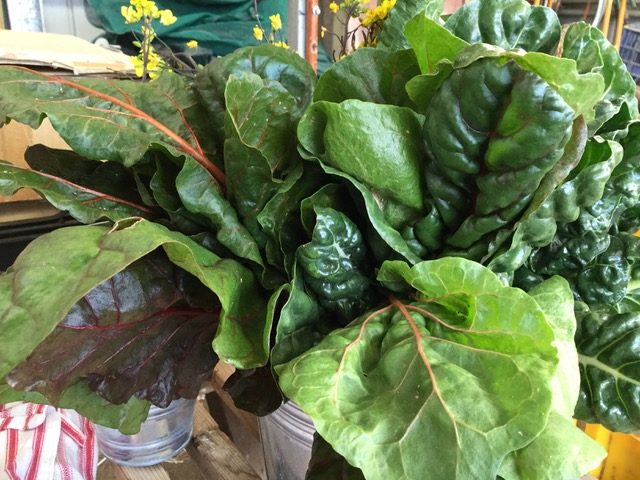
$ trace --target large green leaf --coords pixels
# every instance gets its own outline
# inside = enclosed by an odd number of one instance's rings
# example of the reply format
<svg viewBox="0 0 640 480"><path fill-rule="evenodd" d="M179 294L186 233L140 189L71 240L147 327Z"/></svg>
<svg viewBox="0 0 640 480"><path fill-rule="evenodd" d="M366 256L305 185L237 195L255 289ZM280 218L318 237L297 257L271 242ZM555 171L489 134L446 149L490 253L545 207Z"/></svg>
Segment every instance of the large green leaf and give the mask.
<svg viewBox="0 0 640 480"><path fill-rule="evenodd" d="M412 103L405 90L405 84L413 77L419 73L415 55L411 50L403 50L391 52L379 49L367 48L360 48L335 64L321 75L314 94L314 101L327 101L337 103L350 99L355 99L368 102L412 107Z"/></svg>
<svg viewBox="0 0 640 480"><path fill-rule="evenodd" d="M155 254L141 259L97 286L74 305L66 316L26 360L15 367L5 378L14 389L39 392L52 401L58 402L64 391L85 378L91 389L110 402L116 404L124 403L134 396L164 407L177 398L195 398L203 382L209 378L216 361L211 345L217 325L217 302L213 293L201 286L206 295L198 295L195 302L189 298L189 279L182 280L182 271L177 270L168 260Z"/></svg>
<svg viewBox="0 0 640 480"><path fill-rule="evenodd" d="M300 163L296 148L296 130L298 117L295 98L277 82L263 79L256 75L246 73L242 75L232 75L227 82L225 96L227 109L226 124L226 137L224 150L225 168L228 178L228 197L237 210L244 223L259 243L263 245L265 241L256 218L271 197L276 193L292 163Z"/></svg>
<svg viewBox="0 0 640 480"><path fill-rule="evenodd" d="M395 106L374 104L357 100L347 100L339 104L327 102L315 102L306 112L299 125L298 136L303 148L329 166L336 168L354 177L368 186L389 214L391 224L397 223L395 219L421 211L423 203L422 176L420 170L423 154L420 136L421 117L409 109Z"/></svg>
<svg viewBox="0 0 640 480"><path fill-rule="evenodd" d="M0 195L10 195L23 188L30 188L37 191L59 210L68 211L74 218L83 223L92 223L101 219L108 219L114 221L134 216L147 217L154 216L152 211L144 206L118 197L77 184L60 177L27 169L20 168L7 162L0 161Z"/></svg>
<svg viewBox="0 0 640 480"><path fill-rule="evenodd" d="M182 203L189 212L203 217L215 233L217 240L228 249L240 258L245 258L254 262L259 265L263 265L262 259L258 245L247 229L239 220L237 212L223 195L219 187L211 175L195 161L188 159L175 179L176 188Z"/></svg>
<svg viewBox="0 0 640 480"><path fill-rule="evenodd" d="M564 37L562 52L563 57L575 60L580 73L596 72L604 78L605 89L602 97L595 107L595 117L589 124L590 132L595 132L624 107L628 120L637 117L638 103L636 97L636 85L616 49L606 38L599 29L583 22L573 23L568 29Z"/></svg>
<svg viewBox="0 0 640 480"><path fill-rule="evenodd" d="M222 145L224 140L225 92L227 81L231 75L238 75L244 73L254 73L266 80L270 80L280 83L296 100L298 117L311 101L316 80L316 75L307 62L294 52L271 45L264 45L241 48L230 54L223 57L215 58L196 75L195 87L210 115L210 131L216 138L218 144Z"/></svg>
<svg viewBox="0 0 640 480"><path fill-rule="evenodd" d="M60 408L73 409L93 422L111 428L117 429L128 435L138 433L142 423L147 417L150 403L133 397L125 403L120 405L115 405L103 399L90 389L85 381L80 381L66 389L56 404ZM24 392L15 390L5 384L0 384L0 403L5 404L17 401L44 404L51 404L49 400L37 392Z"/></svg>
<svg viewBox="0 0 640 480"><path fill-rule="evenodd" d="M191 157L209 171L220 184L224 185L224 174L214 162L215 150L207 130L206 112L200 105L183 77L167 72L151 83L97 79L72 79L52 76L19 67L2 67L0 71L0 120L12 119L36 128L47 116L55 129L77 154L90 159L116 161L130 167L141 161L148 150L162 150L174 157Z"/></svg>
<svg viewBox="0 0 640 480"><path fill-rule="evenodd" d="M594 423L600 423L610 430L624 432L640 432L640 359L637 346L640 341L640 311L636 310L628 313L600 313L587 311L578 316L579 327L576 342L578 348L582 381L580 395L575 414L576 418Z"/></svg>
<svg viewBox="0 0 640 480"><path fill-rule="evenodd" d="M331 208L323 207L315 207L316 221L311 242L300 247L297 252L297 259L304 274L305 281L316 295L321 306L329 312L338 316L346 323L359 315L373 304L374 299L371 282L366 267L366 250L363 237L357 226L344 214Z"/></svg>
<svg viewBox="0 0 640 480"><path fill-rule="evenodd" d="M438 65L441 61L445 60L452 63L460 52L464 49L469 46L469 43L454 35L437 21L432 19L425 15L418 15L408 22L405 29L405 34L415 54L422 73L431 75L437 73L439 67Z"/></svg>
<svg viewBox="0 0 640 480"><path fill-rule="evenodd" d="M606 453L600 445L575 426L572 418L580 387L580 376L577 353L574 338L576 327L572 293L567 282L560 277L553 277L528 292L536 301L543 311L555 335L555 345L558 350L559 360L557 369L551 380L552 404L549 419L543 432L524 448L512 453L505 461L500 470L500 476L506 480L525 479L553 480L562 479L575 479L597 466Z"/></svg>
<svg viewBox="0 0 640 480"><path fill-rule="evenodd" d="M277 314L277 321L275 325L275 342L271 354L271 362L274 367L288 362L317 344L324 337L321 333L321 320L320 309L316 299L306 291L300 266L294 265L292 282L284 285L272 295L269 306L273 309L279 308L277 304L282 305Z"/></svg>
<svg viewBox="0 0 640 480"><path fill-rule="evenodd" d="M416 15L421 13L433 19L438 19L443 11L444 4L444 0L403 0L396 3L390 11L388 17L384 20L383 28L378 37L378 48L394 51L405 49L409 47L407 40L404 35L405 27L408 21Z"/></svg>
<svg viewBox="0 0 640 480"><path fill-rule="evenodd" d="M347 327L332 332L317 346L278 369L281 389L311 417L318 431L349 463L362 469L366 479L422 479L427 471L430 479L475 478L494 478L505 456L531 442L545 427L551 403L550 379L558 364L553 332L535 300L520 290L503 286L498 278L484 267L463 259L446 258L410 267L401 262L384 263L378 279L390 287L412 290L413 301L390 298L390 303L360 317Z"/></svg>
<svg viewBox="0 0 640 480"><path fill-rule="evenodd" d="M30 244L7 272L0 277L0 375L4 375L21 362L43 341L49 336L77 302L104 281L112 277L135 261L161 246L173 263L195 276L218 297L221 307L218 329L213 344L214 349L220 358L241 368L249 368L263 365L267 360L268 342L265 330L265 303L251 272L233 260L223 260L185 236L139 218L133 221L122 221L112 228L105 226L84 226L61 229L40 237ZM52 250L60 253L51 256Z"/></svg>
<svg viewBox="0 0 640 480"><path fill-rule="evenodd" d="M548 8L540 6L532 6L524 0L476 0L466 4L455 12L444 25L458 37L470 43L485 43L495 45L507 49L522 49L535 52L553 53L560 38L561 25L554 11Z"/></svg>

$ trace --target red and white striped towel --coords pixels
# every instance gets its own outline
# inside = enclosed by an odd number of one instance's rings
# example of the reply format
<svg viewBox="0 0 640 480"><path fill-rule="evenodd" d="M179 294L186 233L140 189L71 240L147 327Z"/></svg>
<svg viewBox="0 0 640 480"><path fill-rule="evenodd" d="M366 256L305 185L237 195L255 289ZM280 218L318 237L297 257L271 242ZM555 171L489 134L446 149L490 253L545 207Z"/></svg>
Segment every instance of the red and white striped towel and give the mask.
<svg viewBox="0 0 640 480"><path fill-rule="evenodd" d="M95 480L98 454L93 426L89 421L72 410L60 409L49 406L19 402L0 405L0 470L0 479L15 480Z"/></svg>

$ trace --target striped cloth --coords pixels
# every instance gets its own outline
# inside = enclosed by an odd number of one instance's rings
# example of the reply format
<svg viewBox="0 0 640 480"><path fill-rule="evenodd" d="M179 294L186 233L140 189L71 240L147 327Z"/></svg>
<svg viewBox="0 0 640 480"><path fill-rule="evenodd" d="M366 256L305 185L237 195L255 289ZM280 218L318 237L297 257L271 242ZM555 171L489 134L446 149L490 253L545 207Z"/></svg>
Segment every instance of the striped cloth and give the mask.
<svg viewBox="0 0 640 480"><path fill-rule="evenodd" d="M93 426L89 421L72 410L58 409L51 406L19 402L0 405L0 479L15 480L95 480L98 454Z"/></svg>

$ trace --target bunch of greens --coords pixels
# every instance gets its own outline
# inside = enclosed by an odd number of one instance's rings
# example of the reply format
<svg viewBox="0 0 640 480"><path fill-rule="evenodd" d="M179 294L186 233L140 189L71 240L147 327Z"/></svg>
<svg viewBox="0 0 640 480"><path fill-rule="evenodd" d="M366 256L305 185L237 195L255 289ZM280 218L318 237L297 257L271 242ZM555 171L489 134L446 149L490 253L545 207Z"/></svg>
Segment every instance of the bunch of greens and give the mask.
<svg viewBox="0 0 640 480"><path fill-rule="evenodd" d="M150 403L166 405L175 398L192 396L219 358L239 368L227 386L241 407L266 415L288 397L310 415L318 431L307 478L428 479L472 478L539 479L575 478L597 465L604 452L573 425L572 416L623 431L640 431L640 360L639 239L640 135L635 86L613 46L598 31L581 22L568 27L563 38L554 11L519 0L485 0L470 3L442 22L440 0L415 0L390 10L376 48L360 48L317 79L307 64L290 51L268 45L243 49L209 63L192 81L167 72L151 83L52 77L19 68L0 69L0 116L37 127L46 116L73 151L33 147L26 152L31 171L0 162L0 194L29 187L85 225L58 230L35 240L0 278L0 401L23 399L72 407L99 423L135 432Z"/></svg>

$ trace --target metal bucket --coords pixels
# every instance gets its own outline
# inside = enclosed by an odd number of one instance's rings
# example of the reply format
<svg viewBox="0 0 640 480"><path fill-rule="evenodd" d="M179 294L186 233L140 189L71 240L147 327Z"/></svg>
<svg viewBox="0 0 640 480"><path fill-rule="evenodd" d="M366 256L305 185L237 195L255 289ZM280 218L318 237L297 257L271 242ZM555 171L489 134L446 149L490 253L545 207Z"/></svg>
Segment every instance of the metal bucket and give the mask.
<svg viewBox="0 0 640 480"><path fill-rule="evenodd" d="M304 480L305 475L311 455L311 450L315 428L310 418L295 404L288 401L272 414L259 419L261 436L268 480Z"/></svg>
<svg viewBox="0 0 640 480"><path fill-rule="evenodd" d="M118 464L135 467L148 466L158 464L171 458L178 454L190 441L192 432L195 400L189 399L180 399L172 402L167 408L151 407L147 419L143 422L140 432L134 435L125 435L116 430L96 425L96 435L100 451L111 461Z"/></svg>

